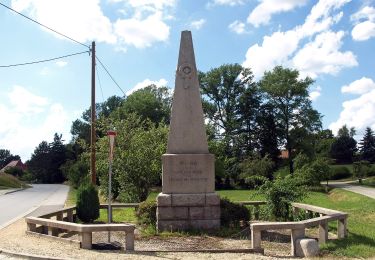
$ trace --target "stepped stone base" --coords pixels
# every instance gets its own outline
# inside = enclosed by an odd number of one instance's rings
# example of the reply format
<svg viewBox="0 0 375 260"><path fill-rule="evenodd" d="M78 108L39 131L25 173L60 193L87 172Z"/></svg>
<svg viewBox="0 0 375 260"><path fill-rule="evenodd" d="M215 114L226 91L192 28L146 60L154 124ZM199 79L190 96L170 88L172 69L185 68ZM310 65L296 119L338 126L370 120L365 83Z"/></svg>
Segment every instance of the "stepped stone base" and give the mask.
<svg viewBox="0 0 375 260"><path fill-rule="evenodd" d="M157 227L158 231L175 231L192 229L207 230L220 229L220 197L215 193L204 193L182 194L170 194L160 193L157 198Z"/></svg>

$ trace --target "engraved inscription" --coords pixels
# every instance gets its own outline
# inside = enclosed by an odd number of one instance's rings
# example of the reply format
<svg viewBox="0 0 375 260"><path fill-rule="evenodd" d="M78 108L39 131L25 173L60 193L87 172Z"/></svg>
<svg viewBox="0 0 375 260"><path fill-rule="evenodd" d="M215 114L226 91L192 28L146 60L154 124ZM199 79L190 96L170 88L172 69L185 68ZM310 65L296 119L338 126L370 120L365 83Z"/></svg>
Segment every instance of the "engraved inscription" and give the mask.
<svg viewBox="0 0 375 260"><path fill-rule="evenodd" d="M200 165L197 161L193 160L189 161L184 160L180 160L172 171L171 177L170 175L169 177L169 181L172 182L207 182L208 178L204 176L202 176L203 172Z"/></svg>

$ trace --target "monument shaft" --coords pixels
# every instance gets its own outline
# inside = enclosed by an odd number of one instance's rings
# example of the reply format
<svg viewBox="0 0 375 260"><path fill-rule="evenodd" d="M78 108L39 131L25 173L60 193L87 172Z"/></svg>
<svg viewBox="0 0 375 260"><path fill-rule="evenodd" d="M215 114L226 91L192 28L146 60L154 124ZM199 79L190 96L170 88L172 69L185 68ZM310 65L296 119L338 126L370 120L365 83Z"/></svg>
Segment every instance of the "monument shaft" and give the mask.
<svg viewBox="0 0 375 260"><path fill-rule="evenodd" d="M220 227L220 201L218 196L214 191L214 156L208 152L208 146L204 123L203 112L191 33L190 31L182 31L181 36L178 64L176 72L175 88L172 105L170 131L168 139L167 153L162 156L162 163L163 167L162 180L163 184L162 191L157 198L157 227L160 231L164 230L201 229L215 229Z"/></svg>

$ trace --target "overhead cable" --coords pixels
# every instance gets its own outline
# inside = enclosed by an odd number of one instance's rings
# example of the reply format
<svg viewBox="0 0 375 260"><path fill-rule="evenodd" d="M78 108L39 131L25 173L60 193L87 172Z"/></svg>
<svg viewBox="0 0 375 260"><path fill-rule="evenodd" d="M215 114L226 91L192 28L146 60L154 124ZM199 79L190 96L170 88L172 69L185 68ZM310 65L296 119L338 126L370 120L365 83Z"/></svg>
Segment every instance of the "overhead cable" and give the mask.
<svg viewBox="0 0 375 260"><path fill-rule="evenodd" d="M72 38L51 28L29 17L21 13L6 5L0 2L0 5L16 13L33 22L38 24L39 25L53 32L70 40L74 42L84 46L90 49L90 46L87 45Z"/></svg>
<svg viewBox="0 0 375 260"><path fill-rule="evenodd" d="M124 95L125 97L126 95L125 93L119 85L115 80L113 77L104 65L96 55L96 58L97 60L106 72L115 84L121 91Z"/></svg>
<svg viewBox="0 0 375 260"><path fill-rule="evenodd" d="M89 51L82 51L84 52L80 52L66 55L53 58L41 60L29 62L21 63L17 64L5 65L0 65L0 68L4 68L11 67L21 66L35 64L40 63L47 62L64 58L68 57L82 54L91 52Z"/></svg>

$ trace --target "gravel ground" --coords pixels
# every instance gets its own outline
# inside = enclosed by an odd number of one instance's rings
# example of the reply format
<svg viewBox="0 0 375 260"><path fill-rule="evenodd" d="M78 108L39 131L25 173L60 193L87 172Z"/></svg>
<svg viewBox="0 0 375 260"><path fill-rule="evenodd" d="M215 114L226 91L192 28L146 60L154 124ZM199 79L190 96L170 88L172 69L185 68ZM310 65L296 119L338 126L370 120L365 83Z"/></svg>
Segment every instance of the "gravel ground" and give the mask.
<svg viewBox="0 0 375 260"><path fill-rule="evenodd" d="M287 259L289 258L290 246L288 235L281 235L276 239L282 243L268 242L267 236L262 244L265 248L265 256L257 254L241 253L191 253L161 252L157 253L151 252L143 252L149 250L204 249L241 249L250 247L250 241L245 239L229 239L207 236L197 236L181 237L177 236L171 237L159 237L141 238L137 236L135 242L135 249L142 252L127 253L123 251L108 251L86 250L80 249L75 245L40 237L25 234L26 225L23 218L0 231L0 249L7 250L23 254L27 254L68 259L151 259L169 258L170 259L264 259L276 259L280 257ZM107 242L107 233L93 233L93 243ZM124 243L124 234L119 232L114 232L111 234L112 240ZM7 259L6 256L0 253L0 259ZM77 235L71 237L77 239Z"/></svg>

